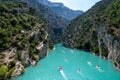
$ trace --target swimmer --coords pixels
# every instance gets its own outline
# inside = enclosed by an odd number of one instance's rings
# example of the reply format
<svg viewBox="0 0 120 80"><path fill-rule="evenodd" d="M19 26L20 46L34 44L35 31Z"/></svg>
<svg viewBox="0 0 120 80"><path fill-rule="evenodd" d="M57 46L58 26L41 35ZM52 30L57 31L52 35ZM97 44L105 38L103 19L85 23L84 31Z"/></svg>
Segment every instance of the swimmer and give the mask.
<svg viewBox="0 0 120 80"><path fill-rule="evenodd" d="M100 65L97 65L96 68L99 69L101 68Z"/></svg>
<svg viewBox="0 0 120 80"><path fill-rule="evenodd" d="M79 70L78 68L77 73L80 73L80 69Z"/></svg>
<svg viewBox="0 0 120 80"><path fill-rule="evenodd" d="M65 56L64 61L68 62L66 61L68 61L66 57Z"/></svg>
<svg viewBox="0 0 120 80"><path fill-rule="evenodd" d="M86 62L90 65L91 65L91 62L90 61Z"/></svg>

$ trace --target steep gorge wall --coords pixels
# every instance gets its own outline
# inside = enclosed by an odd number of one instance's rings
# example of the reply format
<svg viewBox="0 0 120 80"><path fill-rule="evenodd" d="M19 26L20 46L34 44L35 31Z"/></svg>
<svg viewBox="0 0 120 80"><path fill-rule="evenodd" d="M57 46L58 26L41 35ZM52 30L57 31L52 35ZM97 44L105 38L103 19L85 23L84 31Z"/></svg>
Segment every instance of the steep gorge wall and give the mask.
<svg viewBox="0 0 120 80"><path fill-rule="evenodd" d="M47 22L42 17L38 16L37 15L35 9L31 7L26 5L25 3L8 1L0 1L0 21L1 19L0 26L0 64L0 80L5 80L13 76L17 76L21 74L25 71L25 67L36 64L38 60L44 57L48 54L49 49L52 48L53 44L50 41L48 37L48 35Z"/></svg>
<svg viewBox="0 0 120 80"><path fill-rule="evenodd" d="M95 54L108 59L112 61L119 70L120 68L120 35L120 24L119 26L120 18L119 14L120 10L120 7L119 0L102 0L95 5L85 13L73 20L69 26L65 29L65 31L63 39L63 45L66 45L64 46L74 48L81 49L87 51L89 51L95 53Z"/></svg>

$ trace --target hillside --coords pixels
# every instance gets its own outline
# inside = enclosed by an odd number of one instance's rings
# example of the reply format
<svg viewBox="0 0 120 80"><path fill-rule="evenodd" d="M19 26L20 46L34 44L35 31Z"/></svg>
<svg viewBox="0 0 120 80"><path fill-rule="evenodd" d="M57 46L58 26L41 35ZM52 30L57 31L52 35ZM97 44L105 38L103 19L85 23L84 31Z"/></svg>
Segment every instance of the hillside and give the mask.
<svg viewBox="0 0 120 80"><path fill-rule="evenodd" d="M36 12L34 8L28 6L24 3L15 2L0 0L0 80L6 80L6 79L11 77L12 76L17 76L24 72L25 70L24 68L30 65L35 65L37 61L47 55L50 46L51 49L52 47L52 45L48 38L48 33L46 24L48 23L41 17L37 16Z"/></svg>
<svg viewBox="0 0 120 80"><path fill-rule="evenodd" d="M49 34L48 36L54 41L58 41L59 40L64 29L69 23L69 21L68 21L65 19L64 19L56 14L56 13L47 6L43 5L42 4L37 1L39 0L11 0L14 1L21 2L21 1L28 4L30 6L36 9L38 15L39 15L46 19L48 24L47 26Z"/></svg>
<svg viewBox="0 0 120 80"><path fill-rule="evenodd" d="M70 25L66 28L64 35L63 42L64 40L64 45L68 47L80 49L93 52L94 53L110 60L114 63L117 68L120 68L120 24L119 26L120 20L120 4L120 0L103 0L97 3L90 9L85 13L73 20Z"/></svg>
<svg viewBox="0 0 120 80"><path fill-rule="evenodd" d="M52 2L51 2L47 0L39 0L39 2L45 5L46 5L52 9L57 15L62 17L68 20L71 20L75 18L81 14L84 12L79 10L74 10L70 9L67 7L62 4L64 3Z"/></svg>

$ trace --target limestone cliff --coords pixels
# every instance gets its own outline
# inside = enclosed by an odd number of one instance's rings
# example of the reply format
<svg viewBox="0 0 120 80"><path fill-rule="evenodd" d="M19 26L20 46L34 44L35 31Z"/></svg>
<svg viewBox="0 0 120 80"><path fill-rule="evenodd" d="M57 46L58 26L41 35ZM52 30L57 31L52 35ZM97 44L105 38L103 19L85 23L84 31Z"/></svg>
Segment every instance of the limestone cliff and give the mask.
<svg viewBox="0 0 120 80"><path fill-rule="evenodd" d="M64 41L64 45L68 47L74 48L81 49L95 53L95 54L108 59L112 61L115 65L116 66L120 69L120 24L119 26L120 18L120 14L119 16L120 10L120 0L102 0L95 5L85 13L73 20L71 23L65 30L63 41Z"/></svg>
<svg viewBox="0 0 120 80"><path fill-rule="evenodd" d="M49 48L49 44L51 44L50 46L52 46L52 45L48 38L48 34L47 23L43 18L37 15L35 9L31 7L26 5L26 3L18 2L7 1L1 0L0 3L0 41L0 80L6 80L6 79L11 77L12 76L17 76L21 74L25 71L25 67L32 65L35 65L39 59L45 57L47 54L50 48Z"/></svg>
<svg viewBox="0 0 120 80"><path fill-rule="evenodd" d="M48 30L48 34L49 38L50 38L54 41L57 42L55 41L59 40L62 34L64 29L69 23L69 21L59 16L50 8L49 7L38 2L38 0L13 0L11 1L23 2L32 7L36 9L38 15L39 15L46 19L48 24L47 26ZM57 28L58 31L56 31Z"/></svg>

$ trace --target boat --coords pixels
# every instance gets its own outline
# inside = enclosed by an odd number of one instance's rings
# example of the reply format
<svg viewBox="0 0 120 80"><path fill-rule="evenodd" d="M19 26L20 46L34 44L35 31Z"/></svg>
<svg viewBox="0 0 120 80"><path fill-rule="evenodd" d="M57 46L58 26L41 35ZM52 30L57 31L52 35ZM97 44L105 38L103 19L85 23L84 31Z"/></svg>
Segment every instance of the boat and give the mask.
<svg viewBox="0 0 120 80"><path fill-rule="evenodd" d="M62 70L62 66L60 66L58 67L59 71Z"/></svg>

